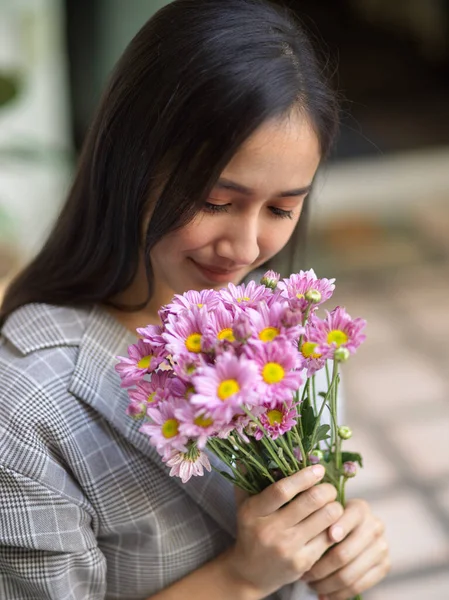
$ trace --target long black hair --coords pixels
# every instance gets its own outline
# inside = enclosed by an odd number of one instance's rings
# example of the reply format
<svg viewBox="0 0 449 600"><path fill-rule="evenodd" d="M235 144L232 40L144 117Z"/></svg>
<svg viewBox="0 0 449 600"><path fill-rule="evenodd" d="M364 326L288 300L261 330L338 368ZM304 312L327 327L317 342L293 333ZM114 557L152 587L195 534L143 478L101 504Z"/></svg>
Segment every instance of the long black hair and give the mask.
<svg viewBox="0 0 449 600"><path fill-rule="evenodd" d="M44 247L11 284L5 295L0 314L0 325L12 311L27 303L42 302L59 305L78 305L107 302L130 285L136 274L142 250L148 258L150 250L166 234L186 224L198 211L226 165L242 143L266 120L288 115L295 106L309 119L319 139L322 157L327 155L335 135L338 121L337 103L308 38L291 11L264 0L176 0L163 8L146 23L130 43L115 68L83 147L76 175L66 203ZM152 293L153 279L149 258L146 262L149 299ZM151 207L152 217L142 236L142 222ZM286 250L293 257L296 241L294 236ZM157 198L148 206L157 190Z"/></svg>

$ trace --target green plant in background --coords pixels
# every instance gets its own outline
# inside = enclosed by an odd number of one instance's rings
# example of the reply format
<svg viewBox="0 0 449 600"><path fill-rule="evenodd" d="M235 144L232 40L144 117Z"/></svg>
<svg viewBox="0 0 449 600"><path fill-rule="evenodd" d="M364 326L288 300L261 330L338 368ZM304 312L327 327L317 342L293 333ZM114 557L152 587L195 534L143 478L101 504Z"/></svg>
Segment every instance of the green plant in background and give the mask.
<svg viewBox="0 0 449 600"><path fill-rule="evenodd" d="M20 81L18 76L14 74L4 73L0 72L0 107L6 105L12 101L18 96L20 88Z"/></svg>

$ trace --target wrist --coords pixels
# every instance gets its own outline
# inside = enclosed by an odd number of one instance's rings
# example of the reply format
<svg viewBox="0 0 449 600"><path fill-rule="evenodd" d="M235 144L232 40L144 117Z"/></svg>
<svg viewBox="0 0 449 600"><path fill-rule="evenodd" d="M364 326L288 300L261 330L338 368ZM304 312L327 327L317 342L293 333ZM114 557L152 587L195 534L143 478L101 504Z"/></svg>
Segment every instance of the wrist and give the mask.
<svg viewBox="0 0 449 600"><path fill-rule="evenodd" d="M256 586L246 579L240 572L236 565L238 564L235 554L235 548L233 547L223 553L220 558L221 560L222 571L231 597L237 600L261 600L267 596Z"/></svg>

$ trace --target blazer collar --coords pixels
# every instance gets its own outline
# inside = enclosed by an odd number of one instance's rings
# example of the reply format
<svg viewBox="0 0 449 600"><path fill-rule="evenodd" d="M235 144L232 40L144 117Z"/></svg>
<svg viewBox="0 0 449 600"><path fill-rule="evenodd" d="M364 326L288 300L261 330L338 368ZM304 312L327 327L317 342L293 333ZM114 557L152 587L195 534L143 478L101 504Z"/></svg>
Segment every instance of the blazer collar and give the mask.
<svg viewBox="0 0 449 600"><path fill-rule="evenodd" d="M24 355L40 350L57 347L78 346L79 351L68 391L89 405L105 419L136 448L168 475L169 471L157 452L150 444L148 436L139 432L140 425L125 414L128 403L128 392L120 386L120 379L114 367L117 362L116 356L126 356L128 346L136 341L136 337L105 310L99 306L84 308L68 308L35 303L23 306L14 312L7 320L1 331L2 336L7 339ZM226 531L236 537L235 503L232 485L215 470L200 477L193 477L185 484L177 477L172 478L193 499ZM226 470L226 466L208 451L210 462L217 469Z"/></svg>

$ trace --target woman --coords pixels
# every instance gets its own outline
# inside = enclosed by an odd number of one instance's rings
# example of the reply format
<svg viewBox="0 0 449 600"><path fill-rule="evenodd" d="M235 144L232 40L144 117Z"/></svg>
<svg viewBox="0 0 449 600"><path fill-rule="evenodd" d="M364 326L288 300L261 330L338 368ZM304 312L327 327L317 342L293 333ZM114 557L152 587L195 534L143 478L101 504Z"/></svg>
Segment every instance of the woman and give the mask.
<svg viewBox="0 0 449 600"><path fill-rule="evenodd" d="M216 474L193 478L186 486L170 476L139 427L124 416L128 401L114 368L115 360L135 338L135 328L158 321L157 310L176 293L239 282L253 270L297 246L297 226L320 161L328 154L336 129L337 107L302 29L289 13L260 0L176 0L154 16L131 42L114 73L85 144L70 196L44 248L11 285L2 304L0 366L2 527L0 531L1 597L8 599L130 599L224 598L307 597L306 581L322 597L344 600L376 584L389 569L382 525L362 501L351 501L345 510L335 501L335 490L328 484L316 485L324 475L310 467L236 506L232 486Z"/></svg>

